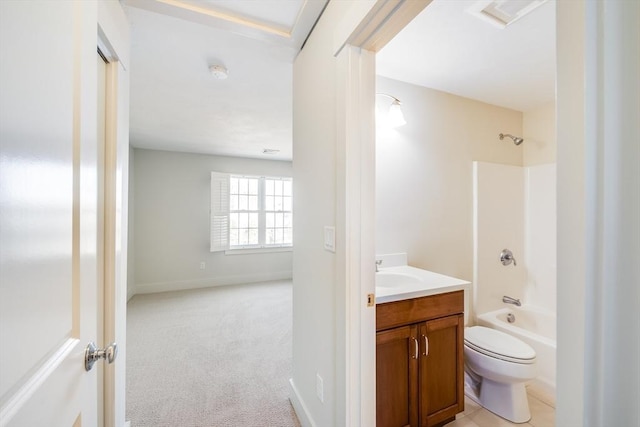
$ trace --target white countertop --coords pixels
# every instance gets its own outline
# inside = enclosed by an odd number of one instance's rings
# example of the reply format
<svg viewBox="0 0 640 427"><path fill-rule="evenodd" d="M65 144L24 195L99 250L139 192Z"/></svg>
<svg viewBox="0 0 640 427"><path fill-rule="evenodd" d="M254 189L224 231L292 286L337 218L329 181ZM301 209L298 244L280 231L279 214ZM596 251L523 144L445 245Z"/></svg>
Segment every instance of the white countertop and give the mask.
<svg viewBox="0 0 640 427"><path fill-rule="evenodd" d="M399 266L384 268L380 268L378 273L376 273L376 302L377 304L433 295L462 290L469 290L471 283L467 281L409 266L408 265Z"/></svg>

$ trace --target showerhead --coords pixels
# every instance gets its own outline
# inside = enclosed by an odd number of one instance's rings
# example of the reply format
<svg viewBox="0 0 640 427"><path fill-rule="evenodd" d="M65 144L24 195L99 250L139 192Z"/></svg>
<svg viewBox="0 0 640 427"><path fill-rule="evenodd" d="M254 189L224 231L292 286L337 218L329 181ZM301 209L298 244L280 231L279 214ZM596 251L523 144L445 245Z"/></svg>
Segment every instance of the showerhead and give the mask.
<svg viewBox="0 0 640 427"><path fill-rule="evenodd" d="M512 135L508 134L504 134L500 133L499 136L500 140L502 140L505 138L503 137L508 137L512 139L515 145L520 145L522 142L523 144L524 139L520 137L516 137Z"/></svg>

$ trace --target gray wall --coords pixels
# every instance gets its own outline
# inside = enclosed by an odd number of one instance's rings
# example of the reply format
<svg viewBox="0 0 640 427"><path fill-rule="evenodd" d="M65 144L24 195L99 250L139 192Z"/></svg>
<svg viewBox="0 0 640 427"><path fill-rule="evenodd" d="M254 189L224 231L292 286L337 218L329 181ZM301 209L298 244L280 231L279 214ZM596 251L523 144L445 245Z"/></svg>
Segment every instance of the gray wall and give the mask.
<svg viewBox="0 0 640 427"><path fill-rule="evenodd" d="M227 157L148 150L134 149L132 166L132 205L133 219L130 231L133 235L130 263L133 267L129 294L154 292L290 278L292 274L292 251L228 255L223 252L211 253L209 249L210 171L215 171L244 174L260 174L278 176L291 176L291 162ZM206 264L205 270L200 268L201 261Z"/></svg>

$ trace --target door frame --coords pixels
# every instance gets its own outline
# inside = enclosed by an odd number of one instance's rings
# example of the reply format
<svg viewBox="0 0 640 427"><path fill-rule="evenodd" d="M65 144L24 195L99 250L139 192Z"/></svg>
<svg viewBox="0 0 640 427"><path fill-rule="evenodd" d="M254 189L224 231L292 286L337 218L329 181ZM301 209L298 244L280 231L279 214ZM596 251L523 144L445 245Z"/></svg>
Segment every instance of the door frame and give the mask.
<svg viewBox="0 0 640 427"><path fill-rule="evenodd" d="M593 330L629 328L628 313L634 313L633 300L624 284L633 283L637 276L636 264L626 261L638 255L637 242L630 237L629 230L637 229L638 179L616 179L620 171L602 159L633 159L637 157L637 145L638 121L619 121L619 111L611 106L622 106L622 111L637 112L637 85L630 87L614 84L622 76L629 82L637 82L637 61L624 63L623 58L632 58L638 47L637 28L632 20L640 13L637 4L630 2L613 1L605 3L558 2L556 6L556 23L558 54L557 75L558 203L558 284L558 305L572 308L558 313L558 365L556 418L561 425L583 425L586 420L597 423L612 413L606 409L620 407L620 394L630 403L638 400L637 388L623 387L625 371L618 370L598 353L606 340L602 334L592 334ZM359 326L356 319L363 309L361 297L367 289L362 277L355 276L346 282L347 292L358 297L347 301L345 308L345 328L348 337L359 340L353 353L347 348L344 354L347 367L346 392L347 421L353 419L354 414L375 414L375 390L366 389L363 376L372 374L369 342L370 320L363 317ZM355 28L349 29L347 41L336 46L336 57L346 45L376 52L415 16L406 0L378 0ZM346 105L345 121L338 123L338 137L345 135L347 145L361 144L359 131L348 132L346 126L351 126L361 109L373 108L374 102L368 102L365 88L361 86L359 92L337 90L338 115ZM348 269L357 269L369 261L365 256L373 249L364 240L359 248L347 247L345 261ZM347 81L375 77L374 64L361 67L350 67L338 74ZM618 342L619 353L637 361L637 341L625 337ZM371 221L374 211L359 210L355 206L347 206L346 216L360 216L362 221ZM610 227L604 227L607 211L620 213L620 219ZM360 164L347 165L346 177L359 177ZM617 249L611 253L625 256L604 257L601 250L605 246ZM631 417L632 409L615 413L617 418ZM618 304L611 304L601 295L618 296ZM609 393L607 400L601 397L607 386L620 393ZM350 381L353 372L361 373L359 381ZM634 194L631 199L604 196ZM339 27L337 41L343 40L344 28ZM617 275L600 275L601 271L617 271ZM628 309L620 309L620 302L629 302ZM365 129L371 129L371 123L359 123ZM607 377L612 378L606 385L601 379ZM608 81L601 76L616 76ZM604 143L611 138L616 144ZM585 95L585 86L592 91Z"/></svg>
<svg viewBox="0 0 640 427"><path fill-rule="evenodd" d="M104 427L121 427L125 425L125 390L127 267L128 201L129 113L129 87L130 41L129 24L120 3L111 1L99 1L98 5L97 18L97 46L108 61L106 71L106 101L104 173L105 185L104 194L105 206L99 206L104 215L104 264L103 317L103 345L113 342L118 343L118 357L115 363L104 367L103 389Z"/></svg>
<svg viewBox="0 0 640 427"><path fill-rule="evenodd" d="M366 302L368 294L375 294L373 266L375 255L375 55L433 0L378 0L374 3L363 3L353 9L353 13L362 17L354 27L338 26L334 55L338 61L337 122L338 162L345 164L345 173L337 178L337 200L343 204L344 210L339 205L337 211L345 213L344 218L336 218L337 229L344 230L345 252L338 260L336 281L338 292L338 307L345 310L343 328L337 327L338 337L337 358L345 360L345 414L338 414L337 419L344 418L346 426L376 425L376 395L375 382L376 362L375 307L368 307Z"/></svg>

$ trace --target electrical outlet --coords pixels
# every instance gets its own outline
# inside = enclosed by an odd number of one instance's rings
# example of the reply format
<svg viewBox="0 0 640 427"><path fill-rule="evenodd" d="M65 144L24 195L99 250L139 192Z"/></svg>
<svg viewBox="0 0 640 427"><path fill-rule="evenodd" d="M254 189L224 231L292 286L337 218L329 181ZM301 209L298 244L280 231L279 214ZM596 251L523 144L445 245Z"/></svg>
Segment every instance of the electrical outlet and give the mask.
<svg viewBox="0 0 640 427"><path fill-rule="evenodd" d="M321 376L317 373L316 376L316 391L318 399L323 403L324 403L323 389L323 380Z"/></svg>
<svg viewBox="0 0 640 427"><path fill-rule="evenodd" d="M200 269L203 270L206 268L206 263L203 261L201 261L200 264Z"/></svg>

